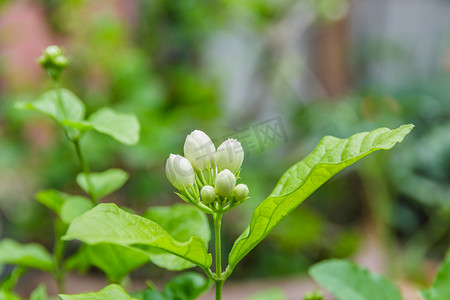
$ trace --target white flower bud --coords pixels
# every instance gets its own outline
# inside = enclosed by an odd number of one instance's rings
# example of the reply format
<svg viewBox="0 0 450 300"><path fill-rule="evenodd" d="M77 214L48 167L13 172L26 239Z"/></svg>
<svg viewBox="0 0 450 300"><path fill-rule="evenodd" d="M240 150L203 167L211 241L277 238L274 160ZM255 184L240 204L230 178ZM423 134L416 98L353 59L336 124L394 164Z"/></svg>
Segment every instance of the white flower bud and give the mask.
<svg viewBox="0 0 450 300"><path fill-rule="evenodd" d="M248 197L249 193L249 189L248 189L247 185L243 184L238 184L233 190L233 194L235 201L239 202L244 200Z"/></svg>
<svg viewBox="0 0 450 300"><path fill-rule="evenodd" d="M171 154L167 160L166 165L166 176L173 186L180 190L190 186L194 185L195 179L195 175L194 170L191 164L187 159L182 156L178 155Z"/></svg>
<svg viewBox="0 0 450 300"><path fill-rule="evenodd" d="M216 194L220 195L221 196L227 196L231 195L236 183L236 178L234 174L230 171L226 169L222 171L216 176L215 187Z"/></svg>
<svg viewBox="0 0 450 300"><path fill-rule="evenodd" d="M243 162L244 158L244 151L240 143L235 139L228 139L222 143L218 148L215 156L215 160L217 167L219 171L227 169L234 173L237 173L241 166Z"/></svg>
<svg viewBox="0 0 450 300"><path fill-rule="evenodd" d="M44 51L44 54L48 56L53 58L57 56L62 54L62 51L60 47L55 45L50 45L52 46L48 46Z"/></svg>
<svg viewBox="0 0 450 300"><path fill-rule="evenodd" d="M215 199L216 195L215 190L212 186L206 185L201 190L200 195L201 193L201 198L205 204L209 204L213 202Z"/></svg>
<svg viewBox="0 0 450 300"><path fill-rule="evenodd" d="M195 169L201 171L210 169L214 167L214 161L215 147L213 143L209 137L203 132L199 130L194 130L191 134L187 136L184 146L184 153L185 157L189 160Z"/></svg>

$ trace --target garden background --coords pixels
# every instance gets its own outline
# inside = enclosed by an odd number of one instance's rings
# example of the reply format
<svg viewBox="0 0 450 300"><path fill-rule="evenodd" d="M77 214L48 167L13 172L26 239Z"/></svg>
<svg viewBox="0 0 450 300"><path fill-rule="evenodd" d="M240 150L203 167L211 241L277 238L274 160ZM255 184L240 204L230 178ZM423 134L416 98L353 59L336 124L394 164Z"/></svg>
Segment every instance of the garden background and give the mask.
<svg viewBox="0 0 450 300"><path fill-rule="evenodd" d="M216 143L230 136L239 139L247 153L241 178L249 185L251 199L224 217L224 246L227 250L249 221L253 208L270 193L280 175L291 165L308 154L323 135L347 137L355 133L384 126L392 128L407 122L417 125L410 137L395 149L368 157L330 181L287 218L235 271L224 291L224 299L240 299L269 287L281 288L293 299L316 287L307 277L306 271L311 264L329 257L351 258L372 270L387 275L401 285L407 299L419 299L412 288L430 282L450 243L450 39L450 1L444 0L315 0L232 0L224 1L66 0L0 0L0 236L13 238L22 242L38 242L50 247L53 240L51 222L54 215L34 199L34 193L45 188L54 188L68 192L80 192L73 179L79 171L73 148L51 121L36 114L15 110L16 101L31 101L52 85L35 61L49 44L62 45L70 58L70 65L63 75L63 84L78 94L92 112L105 105L120 111L137 113L141 126L141 140L135 147L118 146L110 138L89 133L85 149L93 171L113 166L125 169L132 176L123 188L106 199L141 212L151 206L180 203L164 174L164 164L169 154L181 152L185 136L195 129L206 131ZM92 269L86 278L73 273L68 280L68 293L97 290L106 284L99 270ZM132 273L132 283L141 287L146 278L160 285L174 275L149 264ZM19 293L25 296L44 278L38 271L29 271L21 281ZM55 293L54 283L48 277L48 290ZM71 243L68 253L76 251L77 243ZM3 276L12 270L6 266Z"/></svg>

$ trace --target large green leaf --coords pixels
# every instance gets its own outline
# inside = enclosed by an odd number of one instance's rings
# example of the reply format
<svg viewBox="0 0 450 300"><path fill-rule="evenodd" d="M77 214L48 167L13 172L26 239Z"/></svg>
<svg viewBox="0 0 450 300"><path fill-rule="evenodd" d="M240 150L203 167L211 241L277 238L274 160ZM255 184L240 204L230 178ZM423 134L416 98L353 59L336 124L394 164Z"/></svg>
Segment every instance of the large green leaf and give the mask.
<svg viewBox="0 0 450 300"><path fill-rule="evenodd" d="M76 217L82 214L92 208L92 204L87 198L80 196L75 196L60 192L56 190L51 189L41 191L36 194L36 199L44 205L55 212L59 216L64 223L68 224Z"/></svg>
<svg viewBox="0 0 450 300"><path fill-rule="evenodd" d="M54 268L54 261L51 255L47 252L45 248L38 244L21 244L11 239L5 238L0 241L0 265L5 264L12 264L20 266L38 269L48 271L52 271Z"/></svg>
<svg viewBox="0 0 450 300"><path fill-rule="evenodd" d="M95 266L103 271L111 282L118 283L132 271L150 261L149 255L141 250L125 246L114 244L103 244L85 245L73 256L66 261L65 268L70 270L75 269L82 271L85 271L91 265Z"/></svg>
<svg viewBox="0 0 450 300"><path fill-rule="evenodd" d="M109 169L105 171L97 173L90 173L90 179L92 183L95 195L100 198L105 196L115 191L124 185L127 180L128 180L129 176L126 172L120 169ZM88 184L86 180L86 175L83 173L79 173L76 178L78 185L87 193L89 193L89 189Z"/></svg>
<svg viewBox="0 0 450 300"><path fill-rule="evenodd" d="M37 111L49 116L57 122L62 125L65 120L74 121L78 121L83 119L85 114L85 106L79 98L69 90L60 88L60 95L56 89L44 93L38 100L33 102L19 103L15 106L21 109L28 109Z"/></svg>
<svg viewBox="0 0 450 300"><path fill-rule="evenodd" d="M207 253L207 248L205 242L198 237L192 237L186 242L179 242L172 237L158 224L150 220L140 216L128 213L113 204L101 204L74 220L70 225L66 235L63 238L67 240L77 239L89 244L109 243L127 246L149 246L161 249L180 257L205 269L209 268L212 262L211 255Z"/></svg>
<svg viewBox="0 0 450 300"><path fill-rule="evenodd" d="M385 278L379 275L372 274L367 270L353 263L343 260L329 260L317 264L309 269L309 273L318 284L330 292L339 300L402 300L401 294L396 286L395 286Z"/></svg>
<svg viewBox="0 0 450 300"><path fill-rule="evenodd" d="M421 291L421 294L425 300L446 300L450 299L450 251L447 255L447 257L440 267L437 275L432 285L429 289Z"/></svg>
<svg viewBox="0 0 450 300"><path fill-rule="evenodd" d="M290 168L281 178L268 198L261 202L253 213L250 225L235 242L229 256L229 263L231 271L238 262L269 234L272 229L277 225L293 210L317 189L338 172L365 156L377 150L392 148L397 142L401 142L414 126L410 124L402 126L392 131L387 128L380 128L370 132L365 132L356 134L347 139L341 139L330 136L324 137L313 152L304 159Z"/></svg>
<svg viewBox="0 0 450 300"><path fill-rule="evenodd" d="M140 125L138 119L134 114L124 113L119 113L109 108L103 108L89 116L88 123L92 125L93 129L99 132L110 136L116 140L124 144L128 145L132 145L136 144L139 140Z"/></svg>
<svg viewBox="0 0 450 300"><path fill-rule="evenodd" d="M191 205L177 204L171 206L153 207L148 210L143 216L157 223L165 230L176 240L182 242L187 242L191 237L196 236L202 239L207 245L211 237L209 222L205 214ZM153 263L161 267L171 270L181 270L195 266L194 265L179 257L168 253L165 251L153 248L147 250Z"/></svg>
<svg viewBox="0 0 450 300"><path fill-rule="evenodd" d="M73 295L68 295L60 294L59 297L63 300L132 300L135 298L130 297L119 285L111 284L106 287L98 292L92 293Z"/></svg>

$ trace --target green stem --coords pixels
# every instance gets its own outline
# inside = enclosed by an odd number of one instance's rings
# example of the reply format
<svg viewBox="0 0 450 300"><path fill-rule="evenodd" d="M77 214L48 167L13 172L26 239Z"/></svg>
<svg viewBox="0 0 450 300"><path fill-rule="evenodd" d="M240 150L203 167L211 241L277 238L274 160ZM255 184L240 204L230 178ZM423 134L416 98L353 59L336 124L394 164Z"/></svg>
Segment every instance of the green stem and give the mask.
<svg viewBox="0 0 450 300"><path fill-rule="evenodd" d="M97 196L95 194L93 186L91 179L89 166L83 156L82 153L78 139L73 141L76 151L79 160L84 174L86 179L87 184L90 197L93 204L96 205L98 202Z"/></svg>
<svg viewBox="0 0 450 300"><path fill-rule="evenodd" d="M224 214L220 212L213 215L214 220L215 238L215 249L216 271L216 277L215 281L216 295L216 300L221 300L222 298L222 290L224 282L224 279L222 275L221 252L221 220L223 215Z"/></svg>
<svg viewBox="0 0 450 300"><path fill-rule="evenodd" d="M64 269L63 263L66 244L66 241L61 240L61 236L65 233L65 228L62 228L62 224L59 219L55 223L55 244L53 253L55 261L56 267L55 265L54 277L57 284L59 293L65 293L65 279L66 275Z"/></svg>

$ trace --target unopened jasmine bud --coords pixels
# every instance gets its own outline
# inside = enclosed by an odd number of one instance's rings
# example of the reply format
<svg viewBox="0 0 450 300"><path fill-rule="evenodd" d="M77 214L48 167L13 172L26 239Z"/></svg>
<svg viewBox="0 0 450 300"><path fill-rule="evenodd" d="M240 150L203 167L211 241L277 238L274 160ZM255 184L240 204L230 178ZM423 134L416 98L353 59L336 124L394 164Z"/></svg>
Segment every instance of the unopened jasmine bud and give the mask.
<svg viewBox="0 0 450 300"><path fill-rule="evenodd" d="M249 190L246 184L238 184L233 190L234 201L239 202L246 200L249 194Z"/></svg>
<svg viewBox="0 0 450 300"><path fill-rule="evenodd" d="M68 63L68 59L62 55L57 56L54 60L55 65L57 65L59 67L64 68L66 67Z"/></svg>
<svg viewBox="0 0 450 300"><path fill-rule="evenodd" d="M68 59L64 55L63 50L59 47L55 45L47 47L43 52L42 56L38 59L38 63L44 68L52 79L56 80L60 77L61 73L65 68L68 64Z"/></svg>
<svg viewBox="0 0 450 300"><path fill-rule="evenodd" d="M166 165L165 171L166 169L166 175L171 184L179 190L182 190L189 186L193 186L195 182L195 175L194 170L191 164L187 159L182 156L178 155L171 154L167 160Z"/></svg>
<svg viewBox="0 0 450 300"><path fill-rule="evenodd" d="M222 171L216 176L215 187L215 191L217 195L223 196L227 196L231 195L236 183L236 177L230 170L226 169Z"/></svg>
<svg viewBox="0 0 450 300"><path fill-rule="evenodd" d="M240 168L243 162L244 158L244 151L240 143L235 139L228 139L222 143L218 148L215 157L216 164L219 171L227 169L236 174Z"/></svg>
<svg viewBox="0 0 450 300"><path fill-rule="evenodd" d="M50 45L52 46L48 46L44 51L44 55L47 55L48 57L53 58L57 56L62 54L62 51L60 47L55 45Z"/></svg>
<svg viewBox="0 0 450 300"><path fill-rule="evenodd" d="M202 201L206 204L208 204L212 203L215 199L216 195L215 190L212 186L206 185L201 189L201 193L200 191Z"/></svg>
<svg viewBox="0 0 450 300"><path fill-rule="evenodd" d="M184 146L184 153L185 157L189 160L194 168L199 171L208 170L214 167L214 161L215 147L213 143L209 137L203 132L199 130L195 130L187 136Z"/></svg>

